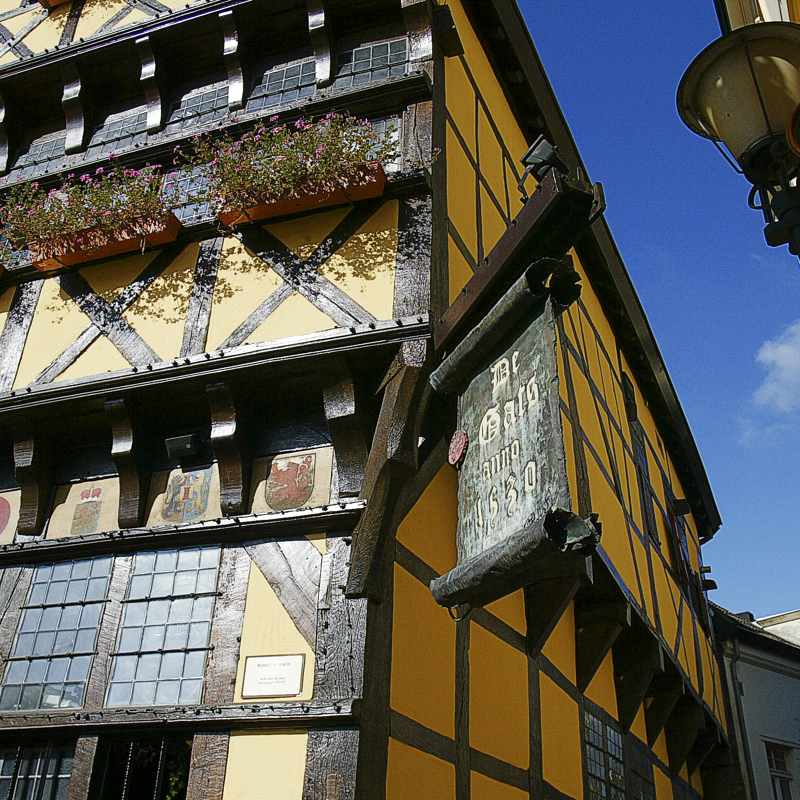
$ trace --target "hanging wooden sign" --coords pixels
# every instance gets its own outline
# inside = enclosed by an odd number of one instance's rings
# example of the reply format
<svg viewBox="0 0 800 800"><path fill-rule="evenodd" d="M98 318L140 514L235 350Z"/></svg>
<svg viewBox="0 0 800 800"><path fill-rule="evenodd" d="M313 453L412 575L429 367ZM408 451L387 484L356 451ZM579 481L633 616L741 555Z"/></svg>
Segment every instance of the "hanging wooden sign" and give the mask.
<svg viewBox="0 0 800 800"><path fill-rule="evenodd" d="M572 514L561 421L554 307L544 281L560 262L534 264L510 289L432 375L431 382L437 391L457 392L460 430L455 435L450 461L459 468L458 566L430 584L437 603L451 607L462 604L483 605L532 581L560 571L594 551L600 536L596 520L585 521Z"/></svg>

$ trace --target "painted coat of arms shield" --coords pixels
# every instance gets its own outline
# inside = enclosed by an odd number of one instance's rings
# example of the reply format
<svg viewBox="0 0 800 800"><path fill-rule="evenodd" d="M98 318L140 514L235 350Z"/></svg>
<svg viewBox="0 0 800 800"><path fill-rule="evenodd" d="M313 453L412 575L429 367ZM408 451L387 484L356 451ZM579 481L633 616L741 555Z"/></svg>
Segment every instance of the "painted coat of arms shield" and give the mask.
<svg viewBox="0 0 800 800"><path fill-rule="evenodd" d="M103 492L103 488L92 486L81 491L80 500L75 506L71 528L71 535L75 536L92 534L97 531L102 505L101 499Z"/></svg>
<svg viewBox="0 0 800 800"><path fill-rule="evenodd" d="M207 508L213 467L209 467L175 474L171 477L164 495L163 508L161 516L165 521L174 523L191 521L203 517Z"/></svg>
<svg viewBox="0 0 800 800"><path fill-rule="evenodd" d="M4 532L9 522L11 514L11 508L9 502L4 498L0 496L0 535Z"/></svg>
<svg viewBox="0 0 800 800"><path fill-rule="evenodd" d="M316 457L316 453L308 453L300 455L283 457L277 457L272 461L266 487L266 501L269 507L276 511L285 511L301 508L310 498L314 490Z"/></svg>

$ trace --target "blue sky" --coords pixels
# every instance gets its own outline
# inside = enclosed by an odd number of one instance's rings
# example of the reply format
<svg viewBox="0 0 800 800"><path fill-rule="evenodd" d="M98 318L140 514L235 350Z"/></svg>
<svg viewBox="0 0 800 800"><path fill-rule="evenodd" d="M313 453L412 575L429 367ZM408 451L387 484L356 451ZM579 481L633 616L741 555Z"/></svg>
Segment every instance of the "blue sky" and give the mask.
<svg viewBox="0 0 800 800"><path fill-rule="evenodd" d="M592 179L603 183L608 203L607 218L647 314L702 455L724 524L703 556L720 588L709 596L734 612L750 610L758 617L800 608L800 288L800 264L785 248L769 248L764 241L762 216L746 207L749 184L726 164L713 145L685 129L675 109L675 94L681 75L695 55L721 33L711 0L672 0L668 2L560 0L519 0L531 33Z"/></svg>

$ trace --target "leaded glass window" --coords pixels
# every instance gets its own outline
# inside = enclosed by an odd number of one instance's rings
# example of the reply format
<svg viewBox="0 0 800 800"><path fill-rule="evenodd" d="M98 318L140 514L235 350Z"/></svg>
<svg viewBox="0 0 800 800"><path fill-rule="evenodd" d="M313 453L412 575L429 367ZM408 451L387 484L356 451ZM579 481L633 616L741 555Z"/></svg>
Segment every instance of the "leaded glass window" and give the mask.
<svg viewBox="0 0 800 800"><path fill-rule="evenodd" d="M622 734L585 709L584 714L584 735L589 782L589 800L625 800L625 773L623 759L623 741Z"/></svg>
<svg viewBox="0 0 800 800"><path fill-rule="evenodd" d="M137 553L127 595L107 699L107 706L167 705L200 702L217 582L219 547L207 547L155 552Z"/></svg>
<svg viewBox="0 0 800 800"><path fill-rule="evenodd" d="M374 81L404 76L407 70L408 46L405 37L394 40L372 44L341 52L337 55L334 87L338 89L359 86Z"/></svg>
<svg viewBox="0 0 800 800"><path fill-rule="evenodd" d="M46 745L48 746L9 748L0 750L0 799L5 800L66 800L74 758L74 747Z"/></svg>
<svg viewBox="0 0 800 800"><path fill-rule="evenodd" d="M21 709L79 707L83 704L87 679L95 649L112 566L112 557L38 566L35 570L27 599L22 611L12 652L3 676L0 710Z"/></svg>
<svg viewBox="0 0 800 800"><path fill-rule="evenodd" d="M629 763L630 769L630 795L633 800L656 800L652 761L648 750L638 745L630 747L630 759Z"/></svg>

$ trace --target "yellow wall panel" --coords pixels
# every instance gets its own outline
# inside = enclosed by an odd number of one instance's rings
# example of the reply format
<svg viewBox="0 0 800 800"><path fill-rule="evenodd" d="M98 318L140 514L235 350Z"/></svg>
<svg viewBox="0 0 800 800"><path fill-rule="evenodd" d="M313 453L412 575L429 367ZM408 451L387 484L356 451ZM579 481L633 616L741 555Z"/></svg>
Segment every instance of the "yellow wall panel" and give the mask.
<svg viewBox="0 0 800 800"><path fill-rule="evenodd" d="M234 732L230 736L222 800L302 800L308 735L306 731L264 732Z"/></svg>
<svg viewBox="0 0 800 800"><path fill-rule="evenodd" d="M33 53L40 53L46 49L50 49L58 45L61 36L67 19L71 4L65 3L52 10L48 16L34 28L22 41Z"/></svg>
<svg viewBox="0 0 800 800"><path fill-rule="evenodd" d="M266 229L302 259L307 259L319 245L351 211L351 207L343 207L320 213L306 215L300 218L294 218L283 222L266 225Z"/></svg>
<svg viewBox="0 0 800 800"><path fill-rule="evenodd" d="M519 789L489 778L477 772L473 771L471 774L471 800L529 800L530 794Z"/></svg>
<svg viewBox="0 0 800 800"><path fill-rule="evenodd" d="M476 125L475 116L476 97L474 89L460 59L448 58L445 62L445 88L447 108L458 131L466 144L474 159L477 154L475 136ZM448 159L448 173L449 171L449 157Z"/></svg>
<svg viewBox="0 0 800 800"><path fill-rule="evenodd" d="M0 65L17 62L19 59L13 52L9 50L2 56L0 56Z"/></svg>
<svg viewBox="0 0 800 800"><path fill-rule="evenodd" d="M702 796L703 792L702 782L699 769L692 774L690 783L692 787L696 792Z"/></svg>
<svg viewBox="0 0 800 800"><path fill-rule="evenodd" d="M483 186L481 186L481 213L483 244L484 253L487 254L491 251L501 237L506 231L507 226L504 219L491 199Z"/></svg>
<svg viewBox="0 0 800 800"><path fill-rule="evenodd" d="M448 124L446 137L447 173L448 190L447 194L448 208L448 216L473 258L477 261L477 217L475 173L465 153L450 126Z"/></svg>
<svg viewBox="0 0 800 800"><path fill-rule="evenodd" d="M336 327L336 323L303 296L296 292L279 305L255 331L245 340L245 344L274 340L294 336L299 336L330 329Z"/></svg>
<svg viewBox="0 0 800 800"><path fill-rule="evenodd" d="M496 199L506 214L508 213L508 205L509 195L517 196L516 181L507 189L504 177L504 156L503 151L491 126L482 106L478 111L479 151L479 164L482 176L487 182Z"/></svg>
<svg viewBox="0 0 800 800"><path fill-rule="evenodd" d="M528 769L530 752L528 673L527 656L504 642L478 625L473 623L470 630L469 664L470 710L469 734L471 747L524 769Z"/></svg>
<svg viewBox="0 0 800 800"><path fill-rule="evenodd" d="M47 524L46 539L56 539L79 535L119 530L118 515L120 492L119 477L114 477L57 486L53 502L53 507ZM85 514L84 503L91 504L89 508L97 515L93 520L90 515Z"/></svg>
<svg viewBox="0 0 800 800"><path fill-rule="evenodd" d="M517 162L527 150L528 144L520 129L515 117L509 106L504 93L494 73L483 48L474 32L459 0L450 0L449 4L465 51L464 57L487 105L491 116L500 131L508 150ZM512 217L517 214L515 210Z"/></svg>
<svg viewBox="0 0 800 800"><path fill-rule="evenodd" d="M684 607L683 630L683 640L685 648L688 668L687 673L690 677L694 686L698 689L699 683L697 669L697 662L694 635L694 628L693 619L690 606L686 603Z"/></svg>
<svg viewBox="0 0 800 800"><path fill-rule="evenodd" d="M379 320L391 319L393 315L394 283L396 270L398 239L398 201L393 200L386 203L321 267L320 272Z"/></svg>
<svg viewBox="0 0 800 800"><path fill-rule="evenodd" d="M525 598L523 590L519 590L486 606L486 610L505 622L521 634L525 635L527 630L527 624L525 612Z"/></svg>
<svg viewBox="0 0 800 800"><path fill-rule="evenodd" d="M428 587L418 581L396 563L394 570L395 581L394 592L391 697L391 708L446 736L454 737L455 694L455 626L447 610L435 603Z"/></svg>
<svg viewBox="0 0 800 800"><path fill-rule="evenodd" d="M453 568L457 561L456 539L457 521L457 473L449 464L445 463L398 527L397 540L425 562L429 566L440 575Z"/></svg>
<svg viewBox="0 0 800 800"><path fill-rule="evenodd" d="M32 6L28 12L15 16L3 21L3 26L13 35L17 34L37 16L41 11L41 6Z"/></svg>
<svg viewBox="0 0 800 800"><path fill-rule="evenodd" d="M569 679L572 684L576 683L575 633L574 610L574 604L571 602L541 650L544 656L563 674ZM532 615L536 616L535 598L531 611Z"/></svg>
<svg viewBox="0 0 800 800"><path fill-rule="evenodd" d="M645 546L634 532L631 532L636 556L636 563L638 564L643 596L643 606L651 622L655 625L655 612L653 602L652 589L649 574L649 570L647 560L647 552Z"/></svg>
<svg viewBox="0 0 800 800"><path fill-rule="evenodd" d="M194 279L194 275L199 251L199 244L193 243L184 249L165 272L156 279L123 316L135 330L164 361L180 355L184 332L184 325Z"/></svg>
<svg viewBox="0 0 800 800"><path fill-rule="evenodd" d="M663 634L669 647L674 647L677 633L677 608L676 599L671 586L671 580L668 576L664 566L660 559L652 558L653 568ZM678 589L674 589L675 595Z"/></svg>
<svg viewBox="0 0 800 800"><path fill-rule="evenodd" d="M300 695L285 700L308 699L312 698L315 660L314 652L297 628L270 584L256 565L251 562L235 688L234 702L253 702L242 698L242 689L244 677L245 660L248 656L293 655L301 654L305 656L302 690Z"/></svg>
<svg viewBox="0 0 800 800"><path fill-rule="evenodd" d="M644 703L640 707L635 718L630 728L630 732L642 742L647 742L645 708Z"/></svg>
<svg viewBox="0 0 800 800"><path fill-rule="evenodd" d="M451 236L448 235L449 292L449 302L452 303L467 283L473 277L473 272L469 264Z"/></svg>
<svg viewBox="0 0 800 800"><path fill-rule="evenodd" d="M668 754L666 744L666 736L662 730L652 748L653 752L660 758L663 763L669 763ZM646 741L645 737L644 741Z"/></svg>
<svg viewBox="0 0 800 800"><path fill-rule="evenodd" d="M104 336L100 336L90 347L54 380L58 381L69 380L96 375L108 372L130 369L131 365L113 344Z"/></svg>
<svg viewBox="0 0 800 800"><path fill-rule="evenodd" d="M609 652L587 688L585 695L592 701L601 707L615 719L619 718L618 714L614 676L613 658L611 652Z"/></svg>
<svg viewBox="0 0 800 800"><path fill-rule="evenodd" d="M582 750L579 712L577 704L551 680L543 673L540 678L542 737L543 778L562 792L575 798L583 798Z"/></svg>
<svg viewBox="0 0 800 800"><path fill-rule="evenodd" d="M216 350L284 281L266 264L248 250L234 237L225 237L213 300L207 340L207 351Z"/></svg>
<svg viewBox="0 0 800 800"><path fill-rule="evenodd" d="M669 776L663 772L660 768L656 766L653 771L654 773L654 780L656 791L656 796L657 800L673 800L672 782Z"/></svg>
<svg viewBox="0 0 800 800"><path fill-rule="evenodd" d="M386 789L386 800L455 800L455 768L453 764L446 762L396 740L389 738Z"/></svg>
<svg viewBox="0 0 800 800"><path fill-rule="evenodd" d="M152 17L139 9L133 8L130 13L113 26L115 28L125 27L145 20L151 19Z"/></svg>
<svg viewBox="0 0 800 800"><path fill-rule="evenodd" d="M86 0L77 25L73 41L77 41L81 38L88 38L95 34L102 25L109 20L119 11L128 4L124 0Z"/></svg>

